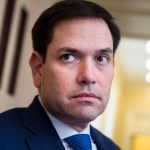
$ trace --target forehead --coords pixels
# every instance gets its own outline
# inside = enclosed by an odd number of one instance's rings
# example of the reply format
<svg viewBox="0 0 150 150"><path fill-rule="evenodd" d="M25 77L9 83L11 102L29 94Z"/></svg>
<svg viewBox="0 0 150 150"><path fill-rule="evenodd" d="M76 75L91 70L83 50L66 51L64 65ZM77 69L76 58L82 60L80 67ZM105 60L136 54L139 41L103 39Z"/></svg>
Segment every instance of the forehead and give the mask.
<svg viewBox="0 0 150 150"><path fill-rule="evenodd" d="M101 19L75 19L73 20L63 21L55 26L54 31L53 39L50 45L54 45L57 47L71 47L79 49L83 48L84 49L92 49L109 48L113 49L113 45L111 33L105 21Z"/></svg>
<svg viewBox="0 0 150 150"><path fill-rule="evenodd" d="M110 32L110 31L107 24L103 19L99 18L81 18L79 19L75 19L63 21L59 22L61 23L56 24L56 26L54 28L54 35L56 35L58 33L66 32L67 30L67 32L71 31L70 34L72 31L76 32L80 31L82 29L84 31L88 31L86 30L87 28L89 32L93 31L93 34L95 30L103 32Z"/></svg>

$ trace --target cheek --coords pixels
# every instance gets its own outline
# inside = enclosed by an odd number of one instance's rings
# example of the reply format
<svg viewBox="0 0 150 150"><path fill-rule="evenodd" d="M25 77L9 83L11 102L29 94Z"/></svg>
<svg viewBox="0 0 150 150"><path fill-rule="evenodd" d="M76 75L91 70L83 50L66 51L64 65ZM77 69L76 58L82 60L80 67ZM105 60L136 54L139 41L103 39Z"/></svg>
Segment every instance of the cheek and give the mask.
<svg viewBox="0 0 150 150"><path fill-rule="evenodd" d="M68 91L69 92L70 89L71 91L71 86L73 82L73 77L68 75L69 74L64 71L54 70L53 70L51 71L50 71L45 79L46 84L49 84L46 86L50 86L50 87L53 93L54 92L58 94L59 97L59 95L64 97L65 93L66 95ZM46 79L47 77L47 81Z"/></svg>
<svg viewBox="0 0 150 150"><path fill-rule="evenodd" d="M113 74L113 69L111 72L107 73L104 74L102 79L100 79L99 84L101 87L103 91L105 96L109 96L110 92L111 84L112 86Z"/></svg>
<svg viewBox="0 0 150 150"><path fill-rule="evenodd" d="M114 75L114 68L112 64L108 69L107 71L106 69L105 75L104 75L106 83L109 85L110 84L111 85Z"/></svg>

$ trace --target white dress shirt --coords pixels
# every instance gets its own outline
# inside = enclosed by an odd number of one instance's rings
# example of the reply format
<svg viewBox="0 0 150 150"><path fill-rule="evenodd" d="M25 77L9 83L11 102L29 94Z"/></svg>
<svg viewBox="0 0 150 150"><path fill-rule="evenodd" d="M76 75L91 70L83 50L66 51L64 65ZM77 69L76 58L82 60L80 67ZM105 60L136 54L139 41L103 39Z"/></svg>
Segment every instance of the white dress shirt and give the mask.
<svg viewBox="0 0 150 150"><path fill-rule="evenodd" d="M97 150L96 144L93 141L90 134L90 125L89 125L81 132L79 132L72 128L70 126L59 120L47 111L43 104L41 99L39 95L39 100L42 106L46 112L53 125L57 132L60 138L61 139L64 146L66 150L72 150L68 145L63 139L70 136L77 134L86 134L90 135L91 142L92 146L92 150Z"/></svg>

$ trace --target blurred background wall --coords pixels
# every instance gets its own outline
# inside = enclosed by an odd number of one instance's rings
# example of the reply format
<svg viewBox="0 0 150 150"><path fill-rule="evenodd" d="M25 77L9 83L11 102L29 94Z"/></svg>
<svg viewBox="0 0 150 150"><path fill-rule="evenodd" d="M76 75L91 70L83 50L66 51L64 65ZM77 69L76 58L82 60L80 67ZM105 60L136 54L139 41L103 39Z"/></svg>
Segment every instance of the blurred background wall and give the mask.
<svg viewBox="0 0 150 150"><path fill-rule="evenodd" d="M115 67L115 76L113 84L109 103L105 113L94 121L93 125L118 143L123 150L150 150L150 81L149 77L150 67L150 51L147 44L150 39L150 0L97 0L93 0L108 9L115 17L121 29L122 35L122 40L116 54L115 59L116 64ZM37 92L32 83L31 72L28 63L29 58L32 51L31 36L31 30L34 22L41 12L43 10L56 1L52 0L10 0L0 0L0 112L16 107L24 107L28 106Z"/></svg>

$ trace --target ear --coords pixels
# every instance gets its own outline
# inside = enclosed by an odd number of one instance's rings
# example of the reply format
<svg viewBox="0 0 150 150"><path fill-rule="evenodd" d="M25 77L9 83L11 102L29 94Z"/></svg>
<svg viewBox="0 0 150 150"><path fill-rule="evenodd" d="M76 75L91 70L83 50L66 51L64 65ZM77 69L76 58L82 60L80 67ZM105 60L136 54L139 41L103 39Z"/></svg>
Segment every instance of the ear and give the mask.
<svg viewBox="0 0 150 150"><path fill-rule="evenodd" d="M29 62L31 68L33 80L34 81L34 85L38 88L40 88L41 84L41 77L42 69L43 61L42 57L38 52L34 51L31 55Z"/></svg>

